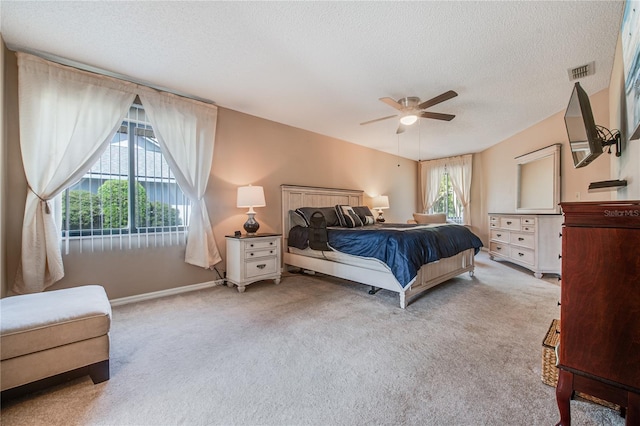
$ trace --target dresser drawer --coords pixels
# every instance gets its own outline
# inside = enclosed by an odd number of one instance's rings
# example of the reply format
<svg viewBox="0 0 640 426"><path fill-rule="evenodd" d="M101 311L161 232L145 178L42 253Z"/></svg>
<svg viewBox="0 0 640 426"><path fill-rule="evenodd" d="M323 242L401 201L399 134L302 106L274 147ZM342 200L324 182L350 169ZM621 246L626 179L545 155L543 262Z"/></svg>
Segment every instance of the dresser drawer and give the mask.
<svg viewBox="0 0 640 426"><path fill-rule="evenodd" d="M273 274L277 272L277 259L274 255L274 257L262 258L263 259L248 260L245 264L245 277L249 279L263 275Z"/></svg>
<svg viewBox="0 0 640 426"><path fill-rule="evenodd" d="M507 243L509 242L509 236L510 232L508 231L497 229L492 229L490 239L496 241Z"/></svg>
<svg viewBox="0 0 640 426"><path fill-rule="evenodd" d="M500 220L500 227L505 229L516 230L520 230L521 228L521 222L520 218L516 217L501 217Z"/></svg>
<svg viewBox="0 0 640 426"><path fill-rule="evenodd" d="M535 232L535 225L524 225L523 223L521 230L525 232L531 232L531 233Z"/></svg>
<svg viewBox="0 0 640 426"><path fill-rule="evenodd" d="M529 233L515 232L510 232L510 243L516 245L525 247L533 249L535 246L534 238L534 234Z"/></svg>
<svg viewBox="0 0 640 426"><path fill-rule="evenodd" d="M490 244L490 252L506 256L509 256L509 245L491 241Z"/></svg>
<svg viewBox="0 0 640 426"><path fill-rule="evenodd" d="M536 221L535 217L522 217L521 220L522 226L534 226L536 222Z"/></svg>
<svg viewBox="0 0 640 426"><path fill-rule="evenodd" d="M534 260L535 258L533 250L528 249L519 247L511 247L511 258L518 261L526 263L532 265L534 264Z"/></svg>

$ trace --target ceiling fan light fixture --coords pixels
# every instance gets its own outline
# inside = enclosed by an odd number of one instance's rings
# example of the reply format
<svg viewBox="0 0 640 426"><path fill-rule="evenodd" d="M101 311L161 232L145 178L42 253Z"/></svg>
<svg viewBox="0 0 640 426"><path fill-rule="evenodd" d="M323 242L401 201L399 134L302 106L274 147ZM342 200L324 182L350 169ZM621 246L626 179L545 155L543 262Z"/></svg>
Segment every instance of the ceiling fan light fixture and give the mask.
<svg viewBox="0 0 640 426"><path fill-rule="evenodd" d="M418 116L412 113L405 115L400 118L400 122L404 125L411 125L415 123L418 119Z"/></svg>

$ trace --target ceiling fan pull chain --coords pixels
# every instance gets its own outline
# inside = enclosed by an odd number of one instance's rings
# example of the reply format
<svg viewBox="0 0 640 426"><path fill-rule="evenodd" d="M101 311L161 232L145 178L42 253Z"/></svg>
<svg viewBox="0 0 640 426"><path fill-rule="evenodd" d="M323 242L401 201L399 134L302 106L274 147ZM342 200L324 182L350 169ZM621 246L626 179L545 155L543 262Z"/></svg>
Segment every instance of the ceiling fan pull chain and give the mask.
<svg viewBox="0 0 640 426"><path fill-rule="evenodd" d="M418 123L418 141L419 149L418 156L420 162L421 160L421 125L419 121Z"/></svg>

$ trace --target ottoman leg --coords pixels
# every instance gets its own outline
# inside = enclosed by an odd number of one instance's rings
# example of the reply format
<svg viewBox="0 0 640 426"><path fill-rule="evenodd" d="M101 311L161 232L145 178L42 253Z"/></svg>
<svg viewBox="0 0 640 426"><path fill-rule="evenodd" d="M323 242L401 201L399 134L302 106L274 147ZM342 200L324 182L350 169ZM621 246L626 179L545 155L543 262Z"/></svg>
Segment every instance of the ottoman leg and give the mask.
<svg viewBox="0 0 640 426"><path fill-rule="evenodd" d="M103 361L95 363L89 366L89 374L94 384L97 384L109 380L110 376L109 365L109 359Z"/></svg>

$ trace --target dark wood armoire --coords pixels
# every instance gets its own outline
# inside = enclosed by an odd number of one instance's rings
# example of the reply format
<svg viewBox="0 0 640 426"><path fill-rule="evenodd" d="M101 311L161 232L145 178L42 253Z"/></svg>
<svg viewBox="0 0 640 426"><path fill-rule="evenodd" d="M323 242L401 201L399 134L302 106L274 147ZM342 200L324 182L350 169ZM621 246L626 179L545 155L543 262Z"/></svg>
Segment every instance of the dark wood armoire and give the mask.
<svg viewBox="0 0 640 426"><path fill-rule="evenodd" d="M640 201L612 201L608 202L587 202L561 203L564 216L562 236L562 265L560 343L558 350L560 370L556 396L561 419L558 425L569 426L571 421L570 412L570 400L574 391L579 391L619 405L626 416L626 425L640 425Z"/></svg>

